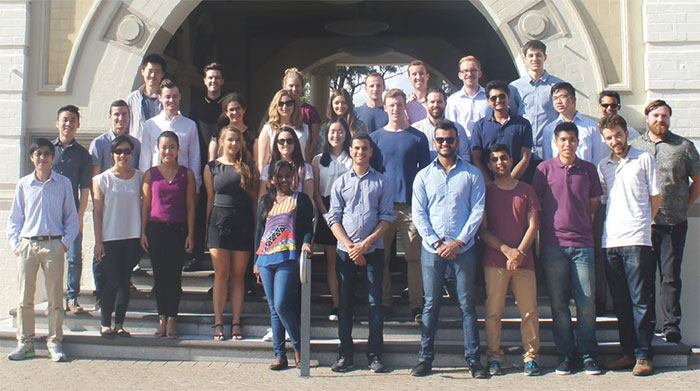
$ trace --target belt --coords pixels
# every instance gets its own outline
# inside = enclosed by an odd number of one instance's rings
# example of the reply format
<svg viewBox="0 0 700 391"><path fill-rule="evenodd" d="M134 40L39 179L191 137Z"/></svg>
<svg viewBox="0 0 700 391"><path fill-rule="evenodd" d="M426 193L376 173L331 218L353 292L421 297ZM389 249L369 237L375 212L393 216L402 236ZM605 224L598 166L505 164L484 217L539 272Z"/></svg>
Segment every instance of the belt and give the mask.
<svg viewBox="0 0 700 391"><path fill-rule="evenodd" d="M47 235L45 236L36 236L25 238L31 241L48 241L50 240L59 239L59 240L63 238L64 237L60 235L52 236Z"/></svg>

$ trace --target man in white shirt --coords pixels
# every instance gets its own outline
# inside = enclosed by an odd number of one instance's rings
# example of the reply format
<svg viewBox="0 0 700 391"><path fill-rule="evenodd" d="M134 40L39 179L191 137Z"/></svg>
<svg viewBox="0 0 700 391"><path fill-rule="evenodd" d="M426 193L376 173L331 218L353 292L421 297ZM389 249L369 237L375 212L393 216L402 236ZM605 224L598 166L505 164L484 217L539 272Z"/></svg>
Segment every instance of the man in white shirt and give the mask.
<svg viewBox="0 0 700 391"><path fill-rule="evenodd" d="M618 115L609 115L600 120L599 127L606 143L613 153L601 160L597 167L604 193L602 199L606 206L607 214L601 243L607 254L606 273L616 315L618 319L619 334L623 357L605 365L610 370L633 369L632 374L636 376L647 376L653 372L651 341L654 335L651 311L653 307L651 299L654 288L654 273L655 263L652 256L652 222L659 210L661 199L657 165L650 154L627 145L628 132L625 119Z"/></svg>
<svg viewBox="0 0 700 391"><path fill-rule="evenodd" d="M426 101L428 112L428 116L424 119L410 125L419 130L425 134L428 139L431 158L432 161L437 155L436 147L433 142L435 131L437 124L445 118L445 111L447 96L443 90L434 88L429 88ZM457 131L459 142L457 153L461 158L468 162L471 162L471 145L465 129L458 123L453 121Z"/></svg>
<svg viewBox="0 0 700 391"><path fill-rule="evenodd" d="M181 115L179 111L180 107L181 93L176 83L169 79L163 79L160 85L159 100L163 106L163 112L145 122L141 143L141 155L139 161L139 170L145 171L152 167L160 164L160 155L158 149L158 137L164 130L170 130L178 134L179 142L178 163L189 168L194 172L197 184L196 189L200 188L202 182L199 140L195 122Z"/></svg>
<svg viewBox="0 0 700 391"><path fill-rule="evenodd" d="M459 124L465 128L467 136L471 137L473 125L480 119L486 116L489 105L484 87L479 85L479 81L483 74L479 60L475 57L470 55L460 59L458 76L463 82L463 88L450 96L447 100L447 107L445 111L445 117L450 120Z"/></svg>
<svg viewBox="0 0 700 391"><path fill-rule="evenodd" d="M558 118L546 125L543 131L543 160L549 160L557 156L559 152L555 142L554 130L557 125L563 122L571 122L575 124L578 129L578 134L579 144L576 152L576 156L581 159L597 165L600 160L609 153L609 149L605 144L595 122L585 117L577 110L576 103L575 89L569 82L560 82L553 85L551 89L551 95L553 104L555 109L559 114Z"/></svg>

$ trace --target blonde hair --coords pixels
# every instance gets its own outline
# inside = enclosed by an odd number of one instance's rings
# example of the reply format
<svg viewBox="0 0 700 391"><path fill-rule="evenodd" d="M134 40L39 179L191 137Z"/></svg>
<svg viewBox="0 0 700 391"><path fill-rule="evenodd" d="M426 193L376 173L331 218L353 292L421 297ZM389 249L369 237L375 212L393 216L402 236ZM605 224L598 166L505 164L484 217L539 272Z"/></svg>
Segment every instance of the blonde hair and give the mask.
<svg viewBox="0 0 700 391"><path fill-rule="evenodd" d="M295 67L291 68L289 68L285 70L284 75L282 81L282 88L285 88L285 86L287 79L291 77L297 78L301 79L302 87L304 82L304 77L302 73Z"/></svg>
<svg viewBox="0 0 700 391"><path fill-rule="evenodd" d="M476 57L472 55L468 55L468 56L463 57L459 60L458 65L461 65L462 63L471 61L476 63L479 70L482 70L482 66L480 62Z"/></svg>
<svg viewBox="0 0 700 391"><path fill-rule="evenodd" d="M236 128L231 125L227 125L220 130L218 144L219 144L218 153L219 157L223 156L223 148L225 133L230 132L237 134L239 142L242 144L237 154L233 158L233 165L236 170L241 176L241 188L246 191L250 190L256 175L255 166L245 145L245 142L242 133Z"/></svg>
<svg viewBox="0 0 700 391"><path fill-rule="evenodd" d="M277 131L281 127L280 116L278 110L278 104L283 96L290 97L294 102L294 110L291 116L290 121L292 126L298 129L302 129L303 127L302 119L299 100L290 92L284 89L280 89L274 96L269 106L268 113L268 119L267 123L271 126L273 130Z"/></svg>

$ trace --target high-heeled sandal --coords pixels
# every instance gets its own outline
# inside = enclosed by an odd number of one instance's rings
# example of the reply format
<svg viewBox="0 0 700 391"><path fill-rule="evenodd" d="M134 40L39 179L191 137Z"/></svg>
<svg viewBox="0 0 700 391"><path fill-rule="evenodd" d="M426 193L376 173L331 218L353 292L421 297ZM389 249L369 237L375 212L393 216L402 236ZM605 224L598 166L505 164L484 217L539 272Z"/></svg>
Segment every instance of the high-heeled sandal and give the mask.
<svg viewBox="0 0 700 391"><path fill-rule="evenodd" d="M167 324L166 333L167 339L178 339L179 337L177 333L176 321L176 317L174 316L169 316L171 317L167 317ZM176 330L174 331L168 331L168 329L172 327L170 326L173 325L175 326L171 326Z"/></svg>
<svg viewBox="0 0 700 391"><path fill-rule="evenodd" d="M214 340L217 341L223 341L225 340L225 336L223 330L223 324L215 324L213 327L215 330L213 337ZM220 329L220 331L215 331L218 329Z"/></svg>
<svg viewBox="0 0 700 391"><path fill-rule="evenodd" d="M157 338L161 338L166 336L167 334L167 317L164 315L159 315L159 326L158 330L153 335ZM165 324L164 325L162 329L161 328L161 323Z"/></svg>
<svg viewBox="0 0 700 391"><path fill-rule="evenodd" d="M242 325L239 323L232 323L231 327L232 339L233 340L242 340L243 338L242 329ZM234 331L237 326L239 330L240 331L236 332Z"/></svg>

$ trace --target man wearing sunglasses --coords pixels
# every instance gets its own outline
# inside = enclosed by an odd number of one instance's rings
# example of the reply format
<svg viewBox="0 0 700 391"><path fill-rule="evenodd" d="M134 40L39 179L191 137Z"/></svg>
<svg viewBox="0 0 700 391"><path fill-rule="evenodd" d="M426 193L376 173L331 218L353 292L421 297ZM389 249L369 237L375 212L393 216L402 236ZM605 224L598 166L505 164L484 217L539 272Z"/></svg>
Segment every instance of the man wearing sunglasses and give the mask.
<svg viewBox="0 0 700 391"><path fill-rule="evenodd" d="M127 134L134 146L129 166L137 170L140 153L140 144L139 140L128 133L128 127L130 123L130 111L127 102L123 100L116 100L110 105L108 117L111 123L111 129L94 139L89 146L89 150L92 160L92 175L95 176L111 168L114 164L111 151L111 143L116 137ZM93 293L96 301L95 310L99 309L101 298L101 292L104 287L104 273L102 269L102 263L93 257L93 261L92 266L95 289Z"/></svg>
<svg viewBox="0 0 700 391"><path fill-rule="evenodd" d="M599 101L599 107L601 111L602 117L610 115L617 114L621 109L621 98L618 92L611 90L604 90L599 93L598 99ZM631 140L640 136L640 132L633 128L629 126L627 127L629 134L628 140Z"/></svg>
<svg viewBox="0 0 700 391"><path fill-rule="evenodd" d="M491 145L497 143L506 145L513 160L512 176L516 179L520 179L526 173L531 159L532 137L532 129L528 120L512 112L509 107L509 97L510 91L505 81L495 80L487 83L486 90L490 106L494 109L492 114L479 120L474 126L471 143L472 155L472 162L481 172L487 184L492 182L492 177L488 168L488 150Z"/></svg>
<svg viewBox="0 0 700 391"><path fill-rule="evenodd" d="M421 261L425 302L422 317L420 362L410 371L413 376L423 376L430 373L435 354L434 347L447 264L453 264L455 269L457 295L462 318L464 337L464 355L473 378L484 378L488 376L480 360L476 309L474 299L474 289L477 261L475 237L483 218L485 198L485 184L479 170L459 157L456 152L459 145L457 130L453 122L444 120L437 123L433 141L439 156L418 173L413 184L412 213L415 225L422 238Z"/></svg>

